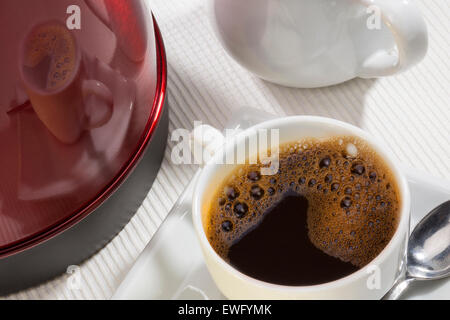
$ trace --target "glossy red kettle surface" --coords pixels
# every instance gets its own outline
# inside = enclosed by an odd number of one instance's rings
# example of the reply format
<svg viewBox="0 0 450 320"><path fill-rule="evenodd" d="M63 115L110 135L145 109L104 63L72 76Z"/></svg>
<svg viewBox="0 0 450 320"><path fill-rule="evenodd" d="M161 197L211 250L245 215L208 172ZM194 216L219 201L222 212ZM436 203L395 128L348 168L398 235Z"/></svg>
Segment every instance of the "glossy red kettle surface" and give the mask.
<svg viewBox="0 0 450 320"><path fill-rule="evenodd" d="M0 5L0 20L3 26L0 30L0 71L0 187L0 255L7 255L48 235L93 209L113 191L133 167L159 119L162 105L155 98L165 87L158 78L158 69L163 65L158 61L157 44L152 19L141 0L34 0L1 0Z"/></svg>

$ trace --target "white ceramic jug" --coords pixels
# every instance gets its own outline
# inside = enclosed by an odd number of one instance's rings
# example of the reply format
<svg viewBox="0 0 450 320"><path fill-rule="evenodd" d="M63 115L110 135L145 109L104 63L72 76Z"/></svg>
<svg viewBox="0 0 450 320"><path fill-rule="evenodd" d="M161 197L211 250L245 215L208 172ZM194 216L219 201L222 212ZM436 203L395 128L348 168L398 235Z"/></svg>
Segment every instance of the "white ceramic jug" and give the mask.
<svg viewBox="0 0 450 320"><path fill-rule="evenodd" d="M209 0L209 7L214 27L220 40L230 55L251 72L266 80L288 86L309 88L333 85L356 77L369 78L388 76L405 70L421 61L427 52L428 37L426 24L414 2L409 0L218 0Z"/></svg>

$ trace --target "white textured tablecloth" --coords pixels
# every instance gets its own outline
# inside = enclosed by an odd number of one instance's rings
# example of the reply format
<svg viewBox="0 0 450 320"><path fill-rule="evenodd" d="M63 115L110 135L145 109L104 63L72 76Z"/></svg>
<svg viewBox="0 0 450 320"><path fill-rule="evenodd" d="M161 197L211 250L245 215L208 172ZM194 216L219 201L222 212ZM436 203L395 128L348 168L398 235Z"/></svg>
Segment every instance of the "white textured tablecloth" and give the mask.
<svg viewBox="0 0 450 320"><path fill-rule="evenodd" d="M168 55L169 77L170 130L177 128L192 128L194 119L222 128L234 109L244 106L254 106L279 115L307 114L331 117L357 125L383 140L398 160L404 164L443 178L450 179L450 0L418 0L429 27L430 47L427 57L419 66L398 76L376 80L356 79L341 85L320 89L290 89L264 82L244 70L226 54L215 37L206 15L205 6L207 0L149 0L149 4L155 15L162 31ZM8 297L14 299L105 299L111 296L126 273L152 236L194 173L194 167L173 165L169 159L173 144L169 142L162 168L147 198L132 220L118 236L96 255L80 266L82 275L81 290L69 290L66 275L40 286Z"/></svg>

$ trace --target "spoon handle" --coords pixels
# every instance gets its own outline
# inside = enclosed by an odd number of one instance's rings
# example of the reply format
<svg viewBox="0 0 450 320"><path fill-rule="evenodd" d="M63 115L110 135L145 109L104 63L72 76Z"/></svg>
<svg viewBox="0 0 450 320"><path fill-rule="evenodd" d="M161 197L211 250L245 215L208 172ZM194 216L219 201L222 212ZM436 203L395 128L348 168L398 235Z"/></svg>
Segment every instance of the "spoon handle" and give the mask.
<svg viewBox="0 0 450 320"><path fill-rule="evenodd" d="M406 290L409 286L415 279L407 276L403 275L395 282L393 286L385 295L382 299L385 300L398 300Z"/></svg>

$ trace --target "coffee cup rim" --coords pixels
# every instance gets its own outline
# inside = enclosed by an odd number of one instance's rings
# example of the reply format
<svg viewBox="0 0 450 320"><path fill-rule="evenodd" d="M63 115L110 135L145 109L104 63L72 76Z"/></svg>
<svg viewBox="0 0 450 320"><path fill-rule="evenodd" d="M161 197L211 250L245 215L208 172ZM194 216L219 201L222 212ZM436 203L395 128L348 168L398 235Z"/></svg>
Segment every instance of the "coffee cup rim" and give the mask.
<svg viewBox="0 0 450 320"><path fill-rule="evenodd" d="M235 146L244 142L246 137L253 131L260 129L279 128L281 131L283 127L295 124L297 125L306 123L313 124L320 126L324 125L337 127L349 131L350 135L361 138L371 146L383 159L392 171L397 182L401 197L401 201L400 220L394 234L387 245L383 249L370 263L356 271L342 278L332 281L320 284L303 286L292 286L275 284L256 279L243 273L232 266L216 253L206 236L202 220L202 203L203 197L212 177L219 171L220 167L224 166L213 160L221 154L217 155L203 168L195 187L192 208L193 221L197 236L205 249L227 272L231 273L243 281L249 282L256 286L272 289L273 290L289 292L308 292L328 290L340 287L369 275L368 270L369 266L378 266L392 254L396 244L404 240L405 235L408 231L410 214L410 207L411 201L409 187L405 177L399 167L392 159L389 153L377 139L354 125L334 119L316 116L299 116L290 116L266 121L251 127L239 134L234 143L228 146L227 149Z"/></svg>
<svg viewBox="0 0 450 320"><path fill-rule="evenodd" d="M24 36L21 40L19 46L19 54L18 65L20 77L24 85L42 96L49 96L57 94L67 89L73 82L80 72L81 58L81 51L76 38L73 33L69 31L69 35L72 39L75 44L75 60L74 71L71 75L69 79L67 79L64 85L53 90L45 90L38 87L34 85L30 85L30 83L26 78L24 74L23 65L23 61L25 53L25 48L27 40L31 34L34 29L48 24L55 24L61 26L66 27L62 21L55 19L51 20L46 20L38 22L34 24L25 32Z"/></svg>

